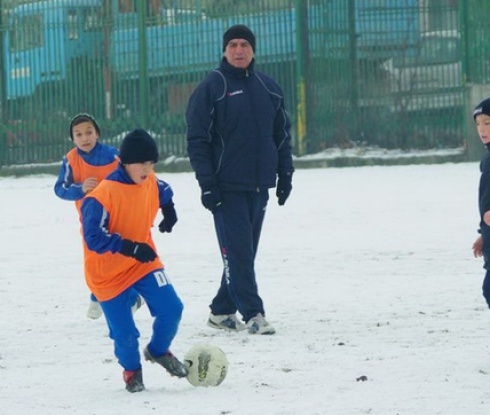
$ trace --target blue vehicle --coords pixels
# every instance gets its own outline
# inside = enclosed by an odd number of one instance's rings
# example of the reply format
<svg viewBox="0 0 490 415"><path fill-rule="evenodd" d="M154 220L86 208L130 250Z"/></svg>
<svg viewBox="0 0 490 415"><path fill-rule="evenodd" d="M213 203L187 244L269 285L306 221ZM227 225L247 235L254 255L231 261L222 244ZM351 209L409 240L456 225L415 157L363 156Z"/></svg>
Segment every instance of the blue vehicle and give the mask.
<svg viewBox="0 0 490 415"><path fill-rule="evenodd" d="M6 80L6 100L16 100L21 98L33 96L41 87L46 88L57 86L60 82L69 79L69 71L76 71L76 67L84 61L96 59L102 48L101 11L100 1L94 0L53 0L21 5L12 10L8 19L8 30L5 37L4 49L6 54L5 64Z"/></svg>
<svg viewBox="0 0 490 415"><path fill-rule="evenodd" d="M164 7L164 0L152 0L144 2L114 0L110 2L99 0L46 0L17 6L10 11L4 47L6 55L4 61L7 103L21 103L8 109L14 119L22 113L22 101L35 99L42 103L46 101L67 111L78 88L89 89L97 94L86 107L109 105L112 88L118 87L117 105L121 107L134 107L134 103L124 103L133 92L123 93L125 81L137 86L139 78L143 76L152 82L159 80L168 87L180 75L201 74L215 67L221 56L220 46L222 33L233 23L247 23L261 41L257 52L261 65L291 64L296 58L297 49L296 38L296 10L291 8L231 17L211 18L200 12ZM310 58L349 60L354 37L357 59L386 60L418 43L419 26L418 22L419 8L417 0L407 0L402 8L397 0L356 0L355 16L350 16L346 0L325 0L307 8L307 20ZM145 9L145 20L142 27L138 12L142 4ZM40 105L51 112L52 106Z"/></svg>
<svg viewBox="0 0 490 415"><path fill-rule="evenodd" d="M220 50L221 36L228 27L234 24L245 23L252 28L260 42L257 53L261 64L267 64L295 61L297 51L296 28L296 10L292 8L226 18L208 18L204 15L195 14L182 22L175 21L148 26L144 34L148 48L148 60L146 68L149 77L156 76L182 74L208 70L216 65L221 55ZM384 60L415 46L419 40L419 11L418 0L406 1L406 5L401 8L399 0L357 0L355 14L351 20L348 15L347 0L326 0L324 5L310 6L307 11L307 22L310 41L308 48L311 57L342 59L349 59L350 33L349 21L353 20L358 59L371 59ZM135 23L130 29L127 25L121 24L116 26L112 34L111 61L113 70L122 78L138 78L140 68L140 40L141 32ZM136 11L131 20L137 22ZM125 20L129 21L128 13Z"/></svg>

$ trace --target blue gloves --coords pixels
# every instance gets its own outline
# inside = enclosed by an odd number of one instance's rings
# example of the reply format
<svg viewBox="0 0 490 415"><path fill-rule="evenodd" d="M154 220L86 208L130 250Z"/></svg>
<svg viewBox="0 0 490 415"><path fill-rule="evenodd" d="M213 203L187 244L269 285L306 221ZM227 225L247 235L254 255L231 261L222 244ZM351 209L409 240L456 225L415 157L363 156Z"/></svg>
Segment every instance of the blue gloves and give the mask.
<svg viewBox="0 0 490 415"><path fill-rule="evenodd" d="M163 233L168 232L168 233L172 232L172 228L176 223L178 219L177 216L173 201L171 200L167 204L161 207L161 210L163 215L163 219L159 225L159 231Z"/></svg>
<svg viewBox="0 0 490 415"><path fill-rule="evenodd" d="M276 195L278 199L278 203L280 206L284 205L291 192L292 188L292 172L289 172L285 174L280 174L277 183L276 191Z"/></svg>
<svg viewBox="0 0 490 415"><path fill-rule="evenodd" d="M131 241L127 239L123 239L121 247L119 252L125 256L134 258L140 262L145 263L151 262L156 259L157 255L153 249L149 245L145 243L140 243Z"/></svg>
<svg viewBox="0 0 490 415"><path fill-rule="evenodd" d="M218 186L215 185L207 188L202 188L201 201L203 206L210 211L214 211L221 203L221 194L220 190Z"/></svg>

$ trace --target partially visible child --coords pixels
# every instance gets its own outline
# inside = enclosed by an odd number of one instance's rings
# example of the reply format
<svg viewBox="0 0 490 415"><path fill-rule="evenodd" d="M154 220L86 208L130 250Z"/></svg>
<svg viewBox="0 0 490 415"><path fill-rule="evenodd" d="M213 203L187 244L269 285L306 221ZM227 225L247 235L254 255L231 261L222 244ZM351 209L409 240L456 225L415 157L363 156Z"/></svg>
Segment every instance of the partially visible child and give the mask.
<svg viewBox="0 0 490 415"><path fill-rule="evenodd" d="M69 128L70 137L76 147L67 153L63 159L57 180L54 187L55 194L63 200L74 201L79 214L82 201L86 194L93 190L104 177L117 168L119 162L117 149L98 142L100 135L100 128L93 116L86 113L80 113L71 120ZM97 320L102 314L102 310L95 296L91 293L87 317ZM134 311L141 307L142 301L137 292L133 292L132 302Z"/></svg>
<svg viewBox="0 0 490 415"><path fill-rule="evenodd" d="M144 351L145 360L162 365L172 376L187 377L187 368L168 350L177 332L183 310L183 305L169 279L157 254L150 230L160 208L164 217L159 226L160 232L170 232L177 221L173 200L173 191L167 183L156 178L153 168L159 157L156 142L145 130L136 129L125 136L120 148L120 164L118 169L105 178L100 184L85 197L81 210L84 241L88 249L85 265L86 284L99 300L109 328L110 337L114 342L114 351L119 363L124 368L123 377L128 392L139 392L144 390L141 359L138 339L140 335L131 312L130 292L133 288L144 298L154 319L152 326L152 336Z"/></svg>
<svg viewBox="0 0 490 415"><path fill-rule="evenodd" d="M484 262L485 275L482 289L484 298L490 308L490 98L487 98L475 107L473 115L479 137L482 142L486 147L488 151L481 160L480 165L479 200L480 223L478 232L481 234L475 241L472 248L475 257L479 257L483 256Z"/></svg>

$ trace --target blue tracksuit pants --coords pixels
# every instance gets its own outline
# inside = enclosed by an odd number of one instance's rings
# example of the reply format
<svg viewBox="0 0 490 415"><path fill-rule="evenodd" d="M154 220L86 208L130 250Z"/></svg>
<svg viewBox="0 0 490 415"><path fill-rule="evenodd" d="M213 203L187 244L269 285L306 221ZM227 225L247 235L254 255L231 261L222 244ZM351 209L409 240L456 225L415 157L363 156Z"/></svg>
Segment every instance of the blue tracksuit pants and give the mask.
<svg viewBox="0 0 490 415"><path fill-rule="evenodd" d="M488 307L490 308L490 270L486 270L484 280L483 279L482 292L483 296L486 302Z"/></svg>
<svg viewBox="0 0 490 415"><path fill-rule="evenodd" d="M131 308L134 303L133 289L137 291L145 300L154 319L152 336L148 346L150 353L155 356L160 356L167 352L177 332L183 310L183 305L165 274L164 270L160 269L149 274L138 281L131 287L127 289L111 300L100 302L103 311L108 325L110 338L114 340L115 353L120 365L126 370L135 370L141 368L141 362L138 339L140 334L135 324Z"/></svg>
<svg viewBox="0 0 490 415"><path fill-rule="evenodd" d="M488 254L486 249L485 248L483 258L484 256L484 264L483 268L485 269L485 274L482 287L482 292L484 299L485 299L488 306L490 309L490 254Z"/></svg>
<svg viewBox="0 0 490 415"><path fill-rule="evenodd" d="M258 313L265 314L262 300L259 294L254 267L254 263L258 247L263 222L269 197L268 190L259 192L222 192L222 204L213 212L214 222L223 262L223 270L220 287L210 306L211 312L215 314L234 314L238 310L246 322Z"/></svg>
<svg viewBox="0 0 490 415"><path fill-rule="evenodd" d="M133 289L130 294L130 300L134 306L136 303L139 296L139 295L137 291ZM90 295L90 299L95 302L99 302L98 301L94 294L92 292Z"/></svg>

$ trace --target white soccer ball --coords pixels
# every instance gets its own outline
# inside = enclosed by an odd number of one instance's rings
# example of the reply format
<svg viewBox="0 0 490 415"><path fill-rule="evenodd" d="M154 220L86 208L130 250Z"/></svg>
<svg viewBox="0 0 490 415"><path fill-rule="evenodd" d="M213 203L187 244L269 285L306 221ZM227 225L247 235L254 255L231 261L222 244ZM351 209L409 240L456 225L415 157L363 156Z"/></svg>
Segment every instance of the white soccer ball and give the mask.
<svg viewBox="0 0 490 415"><path fill-rule="evenodd" d="M224 352L217 346L209 344L199 344L192 347L184 356L184 362L189 371L187 378L190 383L194 386L202 386L206 387L211 386L217 386L221 384L227 375L228 369L228 361Z"/></svg>

